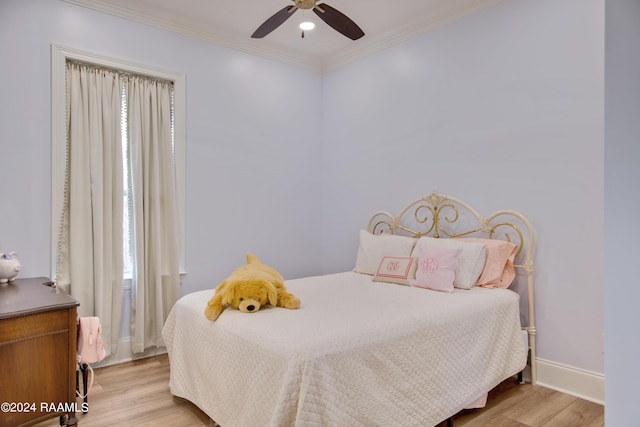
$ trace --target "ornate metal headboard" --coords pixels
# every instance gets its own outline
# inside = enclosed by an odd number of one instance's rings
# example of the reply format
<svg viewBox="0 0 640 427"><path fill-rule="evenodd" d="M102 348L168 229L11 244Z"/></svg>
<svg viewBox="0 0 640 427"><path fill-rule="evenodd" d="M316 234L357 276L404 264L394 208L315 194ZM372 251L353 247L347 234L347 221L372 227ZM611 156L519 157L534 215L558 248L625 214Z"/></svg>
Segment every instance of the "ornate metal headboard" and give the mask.
<svg viewBox="0 0 640 427"><path fill-rule="evenodd" d="M534 270L534 230L528 219L519 212L511 210L501 210L487 216L481 215L467 203L454 197L433 192L410 203L397 216L384 211L378 211L369 219L368 230L373 234L388 233L416 237L429 236L437 238L481 237L495 239L507 240L517 245L517 251L514 266L527 274L528 324L525 328L529 337L531 381L535 385L537 376L535 339L534 286L533 276Z"/></svg>

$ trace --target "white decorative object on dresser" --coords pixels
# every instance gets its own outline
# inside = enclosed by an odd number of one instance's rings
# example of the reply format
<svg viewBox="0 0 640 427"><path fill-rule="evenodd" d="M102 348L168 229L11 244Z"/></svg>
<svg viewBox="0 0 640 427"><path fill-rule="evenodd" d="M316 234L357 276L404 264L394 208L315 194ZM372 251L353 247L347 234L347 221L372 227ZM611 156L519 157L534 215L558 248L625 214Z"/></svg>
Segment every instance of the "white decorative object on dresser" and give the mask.
<svg viewBox="0 0 640 427"><path fill-rule="evenodd" d="M21 269L21 265L19 261L15 252L8 253L0 253L0 283L6 283L10 281L14 281Z"/></svg>

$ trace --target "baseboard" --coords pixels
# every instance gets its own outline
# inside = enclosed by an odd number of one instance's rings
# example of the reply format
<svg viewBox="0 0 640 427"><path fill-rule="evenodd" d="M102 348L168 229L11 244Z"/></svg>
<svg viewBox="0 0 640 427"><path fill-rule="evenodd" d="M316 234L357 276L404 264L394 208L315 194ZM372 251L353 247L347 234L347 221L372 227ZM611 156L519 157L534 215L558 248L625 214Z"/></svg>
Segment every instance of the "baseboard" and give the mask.
<svg viewBox="0 0 640 427"><path fill-rule="evenodd" d="M131 340L129 336L124 338L120 338L118 342L118 350L116 354L108 356L102 361L100 363L92 364L92 368L96 368L108 366L157 355L167 353L166 347L154 348L147 349L145 352L137 354L132 353L131 348Z"/></svg>
<svg viewBox="0 0 640 427"><path fill-rule="evenodd" d="M596 403L605 405L605 379L604 375L542 359L537 358L537 381L538 385L568 394Z"/></svg>

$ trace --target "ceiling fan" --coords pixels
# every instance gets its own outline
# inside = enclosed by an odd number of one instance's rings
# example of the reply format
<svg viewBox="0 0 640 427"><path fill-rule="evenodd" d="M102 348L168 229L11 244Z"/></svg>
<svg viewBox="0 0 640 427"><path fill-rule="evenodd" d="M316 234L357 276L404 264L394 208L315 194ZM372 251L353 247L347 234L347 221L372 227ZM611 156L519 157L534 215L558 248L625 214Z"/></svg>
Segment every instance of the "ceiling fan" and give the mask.
<svg viewBox="0 0 640 427"><path fill-rule="evenodd" d="M312 9L317 16L334 29L345 36L355 41L365 35L364 33L356 23L339 11L325 3L317 4L317 0L292 0L294 5L285 7L276 13L268 19L252 34L251 38L263 38L285 22L293 13L299 9L307 10Z"/></svg>

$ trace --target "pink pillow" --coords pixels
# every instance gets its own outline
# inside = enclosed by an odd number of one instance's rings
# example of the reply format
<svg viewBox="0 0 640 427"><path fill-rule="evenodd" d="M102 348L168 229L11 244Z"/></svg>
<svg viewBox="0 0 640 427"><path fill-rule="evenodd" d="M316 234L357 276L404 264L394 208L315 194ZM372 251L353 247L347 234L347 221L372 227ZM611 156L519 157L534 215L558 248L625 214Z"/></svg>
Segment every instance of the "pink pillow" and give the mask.
<svg viewBox="0 0 640 427"><path fill-rule="evenodd" d="M410 282L411 286L425 288L443 292L454 292L454 287L455 271L457 266L458 258L462 252L462 248L447 249L425 246L421 246L418 250L418 264L416 272L416 278Z"/></svg>
<svg viewBox="0 0 640 427"><path fill-rule="evenodd" d="M514 259L518 246L511 242L497 239L469 238L464 238L461 240L484 243L487 247L487 255L485 265L482 273L476 283L479 286L494 288L509 288L515 277Z"/></svg>

